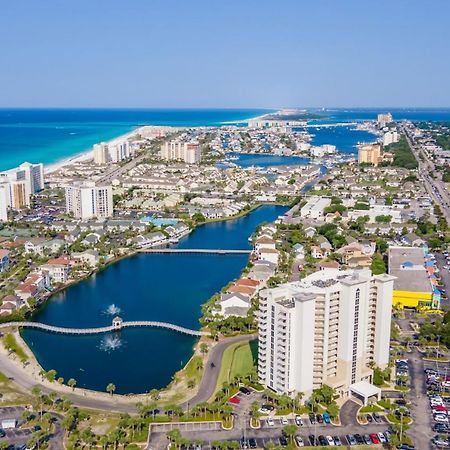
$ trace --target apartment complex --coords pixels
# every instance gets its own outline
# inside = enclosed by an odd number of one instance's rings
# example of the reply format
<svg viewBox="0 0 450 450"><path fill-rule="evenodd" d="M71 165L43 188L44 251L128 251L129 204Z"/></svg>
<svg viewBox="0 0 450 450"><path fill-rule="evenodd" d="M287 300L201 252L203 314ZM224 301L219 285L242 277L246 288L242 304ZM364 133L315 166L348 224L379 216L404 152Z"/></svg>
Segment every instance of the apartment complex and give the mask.
<svg viewBox="0 0 450 450"><path fill-rule="evenodd" d="M16 168L6 171L0 173L0 221L7 221L7 212L8 208L19 209L25 208L30 206L30 196L44 188L44 177L43 164L33 164L26 162Z"/></svg>
<svg viewBox="0 0 450 450"><path fill-rule="evenodd" d="M358 146L358 163L367 163L372 165L377 166L381 160L381 146L378 142L374 144L363 144Z"/></svg>
<svg viewBox="0 0 450 450"><path fill-rule="evenodd" d="M260 382L277 392L292 395L302 391L307 397L324 383L331 386L342 396L348 395L352 385L362 381L370 382L373 374L370 363L383 368L388 365L393 283L395 278L387 274L373 276L368 269L353 271L341 271L337 269L325 269L308 276L300 281L284 284L272 289L260 291L259 330L259 355L258 369Z"/></svg>
<svg viewBox="0 0 450 450"><path fill-rule="evenodd" d="M100 218L107 218L113 216L113 198L111 185L98 185L94 182L85 181L79 182L65 188L66 204L66 209L68 213L72 213L74 217L83 219Z"/></svg>
<svg viewBox="0 0 450 450"><path fill-rule="evenodd" d="M399 141L399 135L397 131L398 130L393 129L395 130L391 130L384 133L383 138L383 146L387 146L393 143L395 143Z"/></svg>
<svg viewBox="0 0 450 450"><path fill-rule="evenodd" d="M173 141L168 141L162 144L161 149L161 158L168 161L175 161L177 160L182 161L188 164L198 164L201 160L201 148L199 142L188 142L180 140L171 140Z"/></svg>

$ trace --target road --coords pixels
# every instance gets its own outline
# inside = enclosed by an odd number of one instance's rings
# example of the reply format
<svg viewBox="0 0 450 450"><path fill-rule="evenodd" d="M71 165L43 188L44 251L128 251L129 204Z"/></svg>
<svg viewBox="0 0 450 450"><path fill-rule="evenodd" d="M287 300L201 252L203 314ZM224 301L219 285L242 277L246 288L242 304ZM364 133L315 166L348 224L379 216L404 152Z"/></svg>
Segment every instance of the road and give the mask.
<svg viewBox="0 0 450 450"><path fill-rule="evenodd" d="M401 124L400 127L418 163L418 170L424 182L425 187L428 193L440 207L442 212L448 223L450 223L450 196L444 183L438 177L441 175L436 172L435 165L421 146L414 139L411 135L409 129L405 124ZM437 178L431 178L430 174L431 174Z"/></svg>
<svg viewBox="0 0 450 450"><path fill-rule="evenodd" d="M187 402L182 405L183 408L192 407L200 403L208 401L214 393L216 387L223 355L227 347L238 342L248 342L257 338L257 335L246 335L242 336L238 336L227 339L220 342L211 349L208 358L201 383L197 394Z"/></svg>

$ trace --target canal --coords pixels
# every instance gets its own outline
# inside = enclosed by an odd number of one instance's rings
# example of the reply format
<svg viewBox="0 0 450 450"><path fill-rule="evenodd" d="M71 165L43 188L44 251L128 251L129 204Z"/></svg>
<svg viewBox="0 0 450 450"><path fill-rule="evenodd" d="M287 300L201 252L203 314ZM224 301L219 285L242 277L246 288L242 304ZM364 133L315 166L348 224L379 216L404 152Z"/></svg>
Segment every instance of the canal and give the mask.
<svg viewBox="0 0 450 450"><path fill-rule="evenodd" d="M230 281L238 277L248 259L248 255L180 254L140 254L119 261L88 279L70 287L52 297L34 317L36 321L54 325L76 327L89 327L109 325L114 314L118 314L126 320L152 320L169 322L198 330L201 313L201 305ZM184 366L191 356L195 338L167 330L146 328L142 329L125 329L117 335L68 336L58 335L36 330L25 330L21 333L45 370L55 369L63 379L76 378L77 386L103 391L110 382L115 384L117 393L139 393L166 386L175 372ZM260 223L273 221L288 209L281 206L265 205L239 219L205 224L183 239L177 246L184 248L244 249L250 248L249 237Z"/></svg>

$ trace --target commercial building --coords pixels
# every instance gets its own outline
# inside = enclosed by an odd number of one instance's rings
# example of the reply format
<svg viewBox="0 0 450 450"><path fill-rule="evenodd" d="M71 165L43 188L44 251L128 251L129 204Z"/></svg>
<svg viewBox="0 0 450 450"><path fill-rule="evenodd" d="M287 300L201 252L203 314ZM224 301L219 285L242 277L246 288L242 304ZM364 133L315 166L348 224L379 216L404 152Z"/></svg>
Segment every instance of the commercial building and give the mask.
<svg viewBox="0 0 450 450"><path fill-rule="evenodd" d="M258 369L260 382L276 392L291 395L302 391L308 398L313 390L326 384L336 389L342 397L351 394L352 386L361 382L370 383L374 371L368 366L374 364L381 368L387 367L389 359L389 348L393 286L394 278L388 274L372 275L369 269L341 271L337 269L325 268L299 281L285 284L272 289L260 290L259 323L259 346Z"/></svg>
<svg viewBox="0 0 450 450"><path fill-rule="evenodd" d="M303 218L308 218L317 219L324 216L324 209L332 204L330 198L315 196L309 197L307 202L300 210L300 216Z"/></svg>
<svg viewBox="0 0 450 450"><path fill-rule="evenodd" d="M80 218L84 220L94 218L107 218L113 216L113 198L111 185L98 185L94 182L85 181L83 182L77 182L70 186L67 186L65 191L66 201L66 209L68 213L72 213L76 218Z"/></svg>
<svg viewBox="0 0 450 450"><path fill-rule="evenodd" d="M10 200L10 188L9 183L0 183L0 222L4 222L8 220L8 209L11 205Z"/></svg>
<svg viewBox="0 0 450 450"><path fill-rule="evenodd" d="M179 140L171 140L173 141L168 141L162 144L161 149L161 158L168 161L182 161L188 164L198 164L201 160L201 148L199 142L187 142Z"/></svg>
<svg viewBox="0 0 450 450"><path fill-rule="evenodd" d="M381 160L381 146L378 142L373 144L362 144L358 146L358 163L367 163L372 165L377 166Z"/></svg>
<svg viewBox="0 0 450 450"><path fill-rule="evenodd" d="M395 277L393 296L393 305L399 308L430 309L436 309L440 307L440 292L434 284L434 264L427 256L427 249L420 247L390 246L388 256L389 273Z"/></svg>

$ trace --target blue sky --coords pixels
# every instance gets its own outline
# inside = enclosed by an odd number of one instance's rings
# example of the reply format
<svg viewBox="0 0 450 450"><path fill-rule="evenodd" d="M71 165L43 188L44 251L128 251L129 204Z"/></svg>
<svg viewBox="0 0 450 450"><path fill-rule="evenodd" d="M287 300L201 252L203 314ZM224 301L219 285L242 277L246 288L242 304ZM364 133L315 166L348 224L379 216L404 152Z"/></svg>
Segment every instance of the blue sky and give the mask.
<svg viewBox="0 0 450 450"><path fill-rule="evenodd" d="M225 0L12 0L1 2L0 19L0 106L111 107L250 107L326 106L450 106L450 39L448 33L450 0L394 0Z"/></svg>

